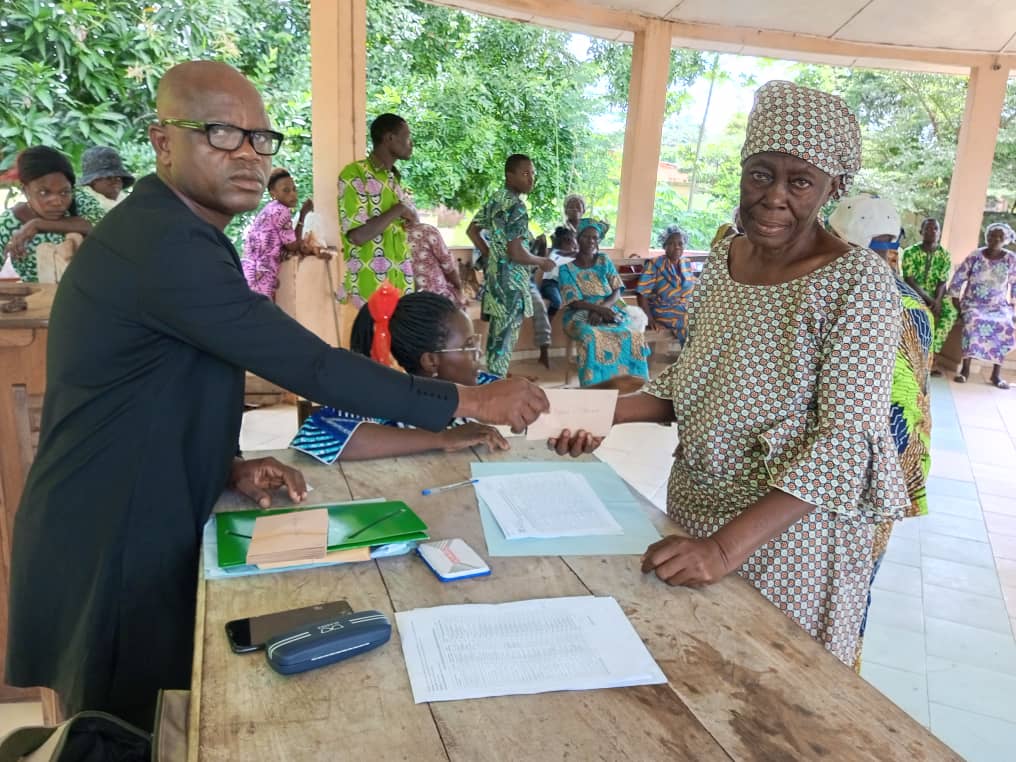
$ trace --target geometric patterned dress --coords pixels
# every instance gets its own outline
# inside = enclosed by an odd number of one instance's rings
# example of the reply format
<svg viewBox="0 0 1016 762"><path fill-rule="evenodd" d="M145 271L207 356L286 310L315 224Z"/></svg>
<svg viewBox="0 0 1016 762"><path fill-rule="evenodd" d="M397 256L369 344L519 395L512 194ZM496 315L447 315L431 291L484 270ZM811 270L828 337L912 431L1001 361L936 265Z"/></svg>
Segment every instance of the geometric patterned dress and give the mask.
<svg viewBox="0 0 1016 762"><path fill-rule="evenodd" d="M679 441L668 485L668 514L694 537L708 537L775 488L815 507L778 536L758 547L737 572L844 663L853 665L873 567L872 548L876 523L901 517L909 501L890 428L890 389L901 328L901 302L893 275L883 261L867 249L856 248L811 273L786 283L762 286L738 283L729 276L728 259L732 239L722 240L713 248L688 309L686 344L677 361L649 386L648 393L672 401Z"/></svg>

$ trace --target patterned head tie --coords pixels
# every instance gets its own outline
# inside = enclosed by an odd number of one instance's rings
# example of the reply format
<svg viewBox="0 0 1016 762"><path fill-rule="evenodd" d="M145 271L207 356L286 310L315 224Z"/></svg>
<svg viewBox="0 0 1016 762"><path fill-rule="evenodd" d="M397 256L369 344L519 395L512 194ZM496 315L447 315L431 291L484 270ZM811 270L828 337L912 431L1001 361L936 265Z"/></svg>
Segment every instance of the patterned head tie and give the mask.
<svg viewBox="0 0 1016 762"><path fill-rule="evenodd" d="M742 164L751 156L764 152L778 152L799 158L810 163L833 178L841 177L844 190L861 167L861 136L858 121L845 102L838 96L785 81L771 81L762 86L756 93L754 104L748 119L745 142L741 152Z"/></svg>
<svg viewBox="0 0 1016 762"><path fill-rule="evenodd" d="M989 225L985 230L985 242L993 230L1001 230L1004 237L1003 242L1003 246L1016 240L1016 231L1014 231L1012 227L1005 223L997 222Z"/></svg>
<svg viewBox="0 0 1016 762"><path fill-rule="evenodd" d="M600 221L592 218L582 218L578 223L577 228L576 237L581 236L584 230L591 228L596 228L600 238L602 238L606 235L607 229L606 225Z"/></svg>
<svg viewBox="0 0 1016 762"><path fill-rule="evenodd" d="M667 227L659 236L659 242L660 246L665 248L669 239L675 235L680 237L682 241L682 244L686 246L688 242L688 238L687 234L680 226L675 224Z"/></svg>

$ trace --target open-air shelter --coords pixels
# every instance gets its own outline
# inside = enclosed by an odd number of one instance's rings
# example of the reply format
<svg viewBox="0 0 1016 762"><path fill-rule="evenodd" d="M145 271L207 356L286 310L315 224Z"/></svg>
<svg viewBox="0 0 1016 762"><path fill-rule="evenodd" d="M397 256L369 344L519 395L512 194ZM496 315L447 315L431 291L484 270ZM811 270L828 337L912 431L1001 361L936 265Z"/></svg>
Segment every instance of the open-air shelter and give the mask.
<svg viewBox="0 0 1016 762"><path fill-rule="evenodd" d="M1016 4L1005 0L970 0L962 4L942 0L590 0L437 0L437 4L634 45L614 254L623 257L649 251L671 49L681 47L838 65L968 75L968 92L944 221L943 244L959 257L977 246L1008 77L1016 67ZM366 149L366 0L311 0L312 120L315 200L325 217L328 241L337 243L336 179L342 166L363 156ZM294 312L300 320L326 338L336 338L327 279L308 271L297 278Z"/></svg>

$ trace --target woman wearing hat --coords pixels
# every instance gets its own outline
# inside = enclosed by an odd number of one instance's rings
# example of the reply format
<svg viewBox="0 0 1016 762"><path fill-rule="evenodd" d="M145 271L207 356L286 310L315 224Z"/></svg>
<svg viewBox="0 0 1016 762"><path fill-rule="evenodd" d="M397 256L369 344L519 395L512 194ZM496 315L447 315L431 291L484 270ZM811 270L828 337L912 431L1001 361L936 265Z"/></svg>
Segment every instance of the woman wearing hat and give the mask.
<svg viewBox="0 0 1016 762"><path fill-rule="evenodd" d="M70 162L62 153L46 146L36 146L24 150L18 157L16 167L26 201L18 204L0 214L0 249L11 257L14 268L25 282L40 282L39 246L49 251L54 245L61 248L45 258L42 281L52 282L63 268L56 265L54 257L62 260L65 265L81 240L92 228L91 218L97 214L94 202L77 198L74 191L76 177Z"/></svg>
<svg viewBox="0 0 1016 762"><path fill-rule="evenodd" d="M85 151L82 157L82 172L80 193L88 196L96 201L101 212L100 217L111 209L124 198L123 191L131 186L135 179L124 167L120 155L112 147L94 146ZM99 220L92 220L93 224Z"/></svg>
<svg viewBox="0 0 1016 762"><path fill-rule="evenodd" d="M844 663L854 664L871 572L875 524L900 515L908 500L889 426L890 388L901 320L901 304L891 271L872 251L847 244L826 231L817 220L822 206L840 195L860 165L860 131L855 117L839 97L786 82L769 82L757 91L742 152L740 216L743 233L714 246L689 307L686 344L678 360L644 392L619 398L614 422L647 421L676 423L680 439L668 485L668 514L693 536L670 536L648 547L641 567L669 584L700 587L737 572ZM562 453L589 450L598 443L586 433L564 433L550 444Z"/></svg>
<svg viewBox="0 0 1016 762"><path fill-rule="evenodd" d="M623 287L620 277L609 257L599 251L599 242L603 232L599 222L585 218L578 222L578 253L573 261L560 267L559 279L563 308L563 327L566 335L578 343L578 373L581 386L591 386L622 376L648 377L647 359L649 354L641 328L635 326L629 311L620 297Z"/></svg>

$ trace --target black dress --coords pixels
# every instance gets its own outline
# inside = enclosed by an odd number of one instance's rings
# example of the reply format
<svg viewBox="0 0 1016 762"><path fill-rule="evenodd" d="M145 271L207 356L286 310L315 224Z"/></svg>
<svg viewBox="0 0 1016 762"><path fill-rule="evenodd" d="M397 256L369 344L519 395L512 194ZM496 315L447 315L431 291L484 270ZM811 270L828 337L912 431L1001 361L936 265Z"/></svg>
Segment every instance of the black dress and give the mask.
<svg viewBox="0 0 1016 762"><path fill-rule="evenodd" d="M246 285L235 249L220 231L195 216L160 179L150 175L94 229L69 266L54 299L49 330L46 389L38 454L28 476L13 535L7 676L12 685L53 687L68 711L103 710L150 728L157 689L189 687L201 529L226 482L240 433L245 369L319 403L440 431L449 422L459 401L454 385L395 372L360 356L330 347Z"/></svg>

